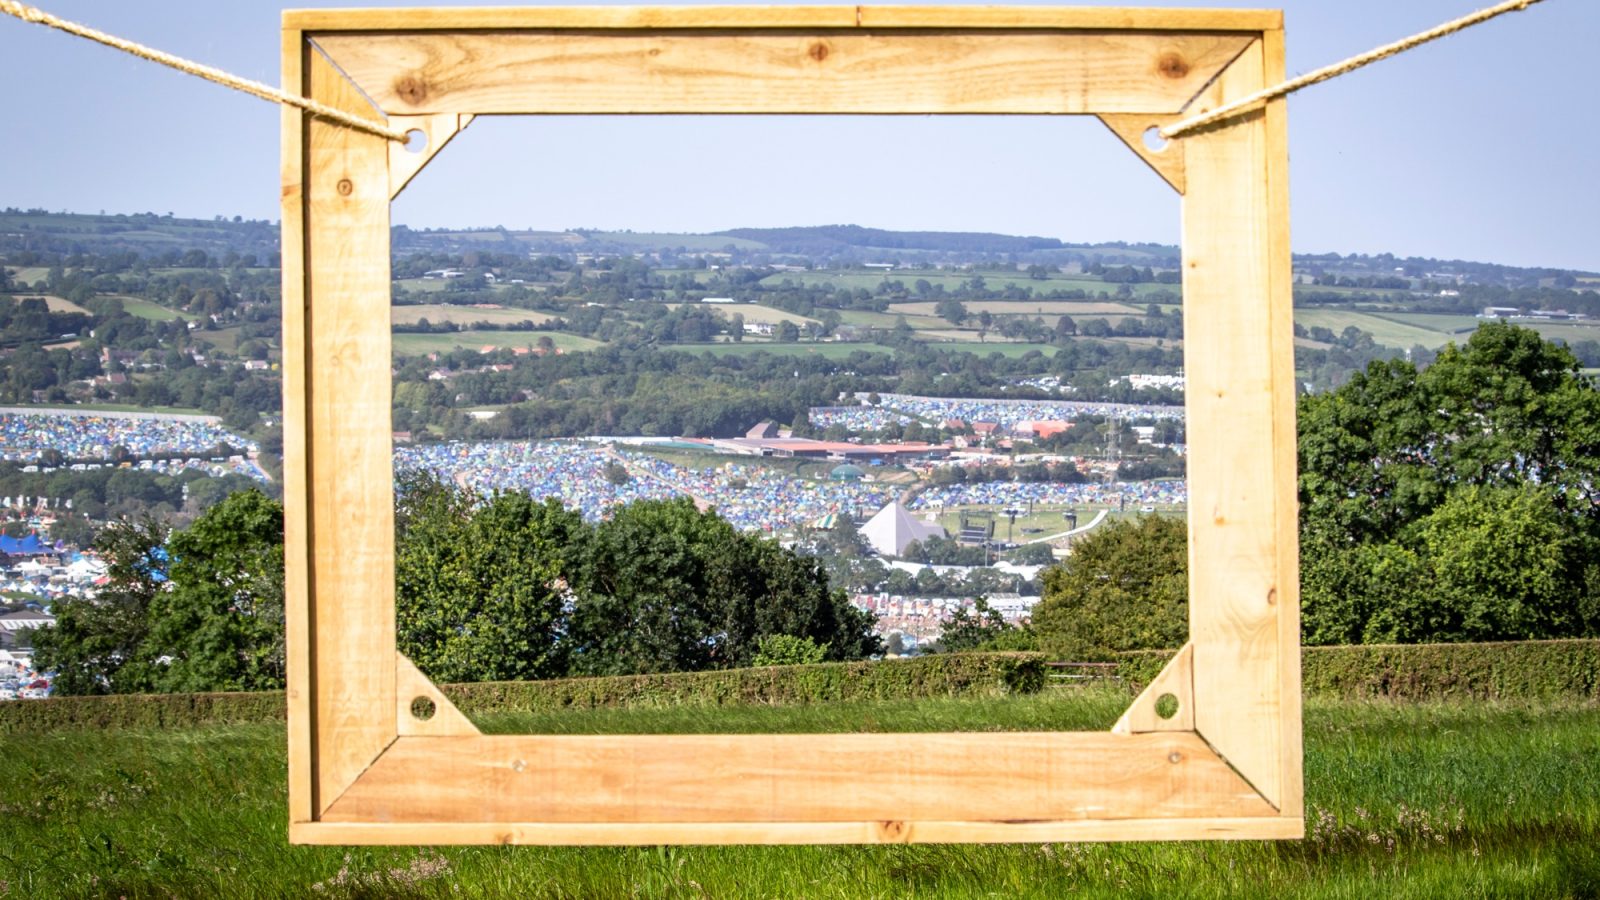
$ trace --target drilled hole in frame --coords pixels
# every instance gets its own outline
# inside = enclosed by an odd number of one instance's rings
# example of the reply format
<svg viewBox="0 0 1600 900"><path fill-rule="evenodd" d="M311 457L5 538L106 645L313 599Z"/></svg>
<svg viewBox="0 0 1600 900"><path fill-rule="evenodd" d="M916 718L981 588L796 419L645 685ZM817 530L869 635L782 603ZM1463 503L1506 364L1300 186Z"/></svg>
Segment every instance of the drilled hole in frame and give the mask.
<svg viewBox="0 0 1600 900"><path fill-rule="evenodd" d="M1170 146L1170 142L1162 137L1159 127L1152 125L1142 133L1142 141L1146 149L1153 153L1162 153Z"/></svg>
<svg viewBox="0 0 1600 900"><path fill-rule="evenodd" d="M410 709L411 716L420 721L429 721L437 712L436 705L429 697L419 696L411 700Z"/></svg>
<svg viewBox="0 0 1600 900"><path fill-rule="evenodd" d="M1180 705L1178 698L1173 693L1165 693L1157 697L1155 704L1156 715L1163 720L1170 720L1178 713Z"/></svg>
<svg viewBox="0 0 1600 900"><path fill-rule="evenodd" d="M427 133L421 129L411 129L406 132L404 147L409 153L421 153L427 149L429 142Z"/></svg>

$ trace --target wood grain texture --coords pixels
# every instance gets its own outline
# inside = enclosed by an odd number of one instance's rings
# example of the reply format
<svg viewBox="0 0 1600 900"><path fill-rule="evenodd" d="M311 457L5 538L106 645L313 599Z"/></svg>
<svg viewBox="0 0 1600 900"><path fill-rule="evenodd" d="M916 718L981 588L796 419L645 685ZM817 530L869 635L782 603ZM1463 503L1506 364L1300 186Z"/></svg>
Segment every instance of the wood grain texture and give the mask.
<svg viewBox="0 0 1600 900"><path fill-rule="evenodd" d="M1194 730L1192 644L1185 644L1163 669L1139 695L1111 730L1119 734L1132 734L1152 732L1188 732ZM1158 699L1169 694L1177 701L1176 713L1169 718L1162 718L1157 711Z"/></svg>
<svg viewBox="0 0 1600 900"><path fill-rule="evenodd" d="M910 6L749 6L479 7L444 8L302 9L284 11L284 27L317 32L526 29L838 28L860 26L882 28L961 28L984 29L1039 28L1097 30L1147 30L1256 32L1283 27L1281 10L1080 7Z"/></svg>
<svg viewBox="0 0 1600 900"><path fill-rule="evenodd" d="M1055 820L1101 818L1276 815L1271 808L1194 734L1115 735L1107 733L956 733L940 734L517 736L401 738L326 812L323 821L640 822L914 821L942 819Z"/></svg>
<svg viewBox="0 0 1600 900"><path fill-rule="evenodd" d="M1098 116L1102 123L1159 176L1181 195L1185 190L1184 146L1181 141L1168 142L1161 150L1153 150L1146 146L1143 136L1148 129L1162 127L1180 119L1177 115L1160 116L1124 114L1103 114Z"/></svg>
<svg viewBox="0 0 1600 900"><path fill-rule="evenodd" d="M283 454L285 554L285 623L288 791L290 823L309 821L320 808L315 807L315 765L312 691L314 668L311 641L308 480L309 446L307 441L306 388L309 371L305 350L307 289L304 278L304 114L299 110L285 105L281 110L282 305ZM286 92L305 95L304 57L308 48L299 30L285 29L282 34L282 87Z"/></svg>
<svg viewBox="0 0 1600 900"><path fill-rule="evenodd" d="M412 150L407 145L396 142L389 143L389 190L391 202L453 138L470 124L474 116L466 114L441 114L425 116L394 116L388 121L391 126L408 132L415 130L423 133L424 144L420 150Z"/></svg>
<svg viewBox="0 0 1600 900"><path fill-rule="evenodd" d="M1265 113L1269 241L1269 275L1271 292L1274 405L1274 489L1277 530L1278 701L1280 722L1278 750L1281 779L1278 807L1283 816L1304 816L1300 595L1299 584L1297 436L1293 328L1287 101L1282 99L1266 104ZM1279 28L1263 34L1264 82L1278 84L1285 76L1284 32Z"/></svg>
<svg viewBox="0 0 1600 900"><path fill-rule="evenodd" d="M851 29L802 32L519 32L326 34L316 44L388 114L815 113L860 114L979 113L1035 114L1178 113L1214 75L1254 39L1246 35L1115 32L874 32Z"/></svg>
<svg viewBox="0 0 1600 900"><path fill-rule="evenodd" d="M389 844L443 845L447 844L557 845L762 844L826 844L1058 842L1297 839L1304 836L1303 822L1298 818L1265 816L1163 819L1075 820L1035 822L959 821L883 821L791 823L453 823L310 823L290 825L291 843L316 845Z"/></svg>
<svg viewBox="0 0 1600 900"><path fill-rule="evenodd" d="M471 736L480 734L478 729L405 655L396 652L396 703L397 731L400 736ZM412 712L412 703L420 697L433 702L434 712L428 719L418 719Z"/></svg>
<svg viewBox="0 0 1600 900"><path fill-rule="evenodd" d="M310 613L318 808L324 809L389 745L396 733L392 474L389 293L388 143L386 139L312 118L304 126L309 164L303 183L304 274L303 329L306 482L303 494L285 495L285 504L307 519L310 569L306 583ZM319 54L306 55L311 97L347 111L373 113L370 103ZM286 258L297 250L285 245Z"/></svg>
<svg viewBox="0 0 1600 900"><path fill-rule="evenodd" d="M1193 649L1195 723L1198 732L1275 806L1283 800L1286 783L1280 748L1287 726L1281 688L1286 656L1280 614L1294 599L1284 584L1281 553L1292 534L1280 520L1283 466L1294 467L1293 438L1281 430L1282 398L1293 398L1292 372L1281 365L1280 354L1292 353L1289 284L1273 279L1274 256L1290 252L1275 240L1265 115L1257 110L1184 138L1188 184L1183 203L1183 268L1187 426L1188 430L1190 639ZM1261 88L1264 76L1262 45L1257 43L1224 72L1202 101L1208 106Z"/></svg>

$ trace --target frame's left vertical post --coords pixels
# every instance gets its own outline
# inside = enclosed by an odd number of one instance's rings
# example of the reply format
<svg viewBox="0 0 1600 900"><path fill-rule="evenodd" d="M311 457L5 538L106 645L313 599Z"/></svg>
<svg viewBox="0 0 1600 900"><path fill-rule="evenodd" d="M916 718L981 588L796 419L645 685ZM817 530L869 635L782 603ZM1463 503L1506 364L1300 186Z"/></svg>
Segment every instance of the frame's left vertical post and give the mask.
<svg viewBox="0 0 1600 900"><path fill-rule="evenodd" d="M291 835L295 824L315 821L396 738L395 614L394 610L388 140L295 111L285 111L283 185L285 537ZM286 20L284 62L287 89L324 104L378 120L378 113L360 93Z"/></svg>
<svg viewBox="0 0 1600 900"><path fill-rule="evenodd" d="M281 186L282 364L283 402L282 406L285 554L285 624L289 818L291 827L315 819L314 734L311 704L312 684L309 565L306 415L305 330L307 326L304 273L304 228L305 116L298 108L281 106ZM282 89L293 95L305 96L304 70L305 42L301 31L286 24L282 31Z"/></svg>

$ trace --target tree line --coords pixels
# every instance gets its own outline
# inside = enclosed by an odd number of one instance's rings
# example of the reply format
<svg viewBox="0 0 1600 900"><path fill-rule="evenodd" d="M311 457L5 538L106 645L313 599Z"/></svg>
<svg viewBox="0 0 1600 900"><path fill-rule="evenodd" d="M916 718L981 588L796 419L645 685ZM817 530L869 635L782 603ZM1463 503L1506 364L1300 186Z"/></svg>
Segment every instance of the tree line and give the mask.
<svg viewBox="0 0 1600 900"><path fill-rule="evenodd" d="M1516 325L1486 324L1462 347L1449 346L1426 368L1401 360L1375 362L1339 390L1302 397L1299 412L1299 486L1303 640L1308 644L1410 643L1600 637L1600 391L1568 350ZM1034 614L1030 638L1039 646L1067 656L1087 657L1116 650L1179 647L1187 634L1187 536L1181 520L1147 516L1098 529L1079 543L1064 564L1044 573L1044 597Z"/></svg>
<svg viewBox="0 0 1600 900"><path fill-rule="evenodd" d="M472 681L699 670L745 666L776 656L850 661L882 652L870 618L832 587L817 560L783 549L775 541L739 532L713 512L701 512L687 499L635 502L592 525L554 500L538 501L519 491L480 496L424 474L404 475L397 493L395 570L398 648L438 681ZM68 694L271 689L284 685L282 509L278 502L253 489L233 494L180 530L151 515L122 520L105 529L95 544L108 563L108 581L95 599L69 598L55 604L56 625L33 636L39 665L58 672L57 690Z"/></svg>

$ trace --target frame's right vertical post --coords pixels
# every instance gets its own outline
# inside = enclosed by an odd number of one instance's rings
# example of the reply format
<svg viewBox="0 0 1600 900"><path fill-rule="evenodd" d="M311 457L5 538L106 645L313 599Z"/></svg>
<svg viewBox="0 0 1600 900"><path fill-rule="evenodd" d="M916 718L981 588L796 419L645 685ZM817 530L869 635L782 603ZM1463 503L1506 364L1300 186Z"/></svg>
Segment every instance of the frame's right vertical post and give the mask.
<svg viewBox="0 0 1600 900"><path fill-rule="evenodd" d="M1190 638L1194 648L1194 709L1196 730L1287 818L1302 815L1294 371L1285 102L1279 100L1182 139L1189 179L1183 202L1183 272L1189 461L1190 583ZM1274 29L1245 51L1201 98L1201 107L1212 107L1282 79L1283 31Z"/></svg>
<svg viewBox="0 0 1600 900"><path fill-rule="evenodd" d="M1298 552L1297 389L1293 327L1293 285L1290 222L1287 98L1278 98L1265 106L1268 149L1266 163L1269 210L1273 353L1275 484L1279 538L1277 546L1279 677L1281 728L1278 745L1283 783L1278 804L1281 815L1303 820L1303 746L1299 556ZM1267 84L1281 83L1286 77L1284 30L1280 28L1263 32L1264 73Z"/></svg>

